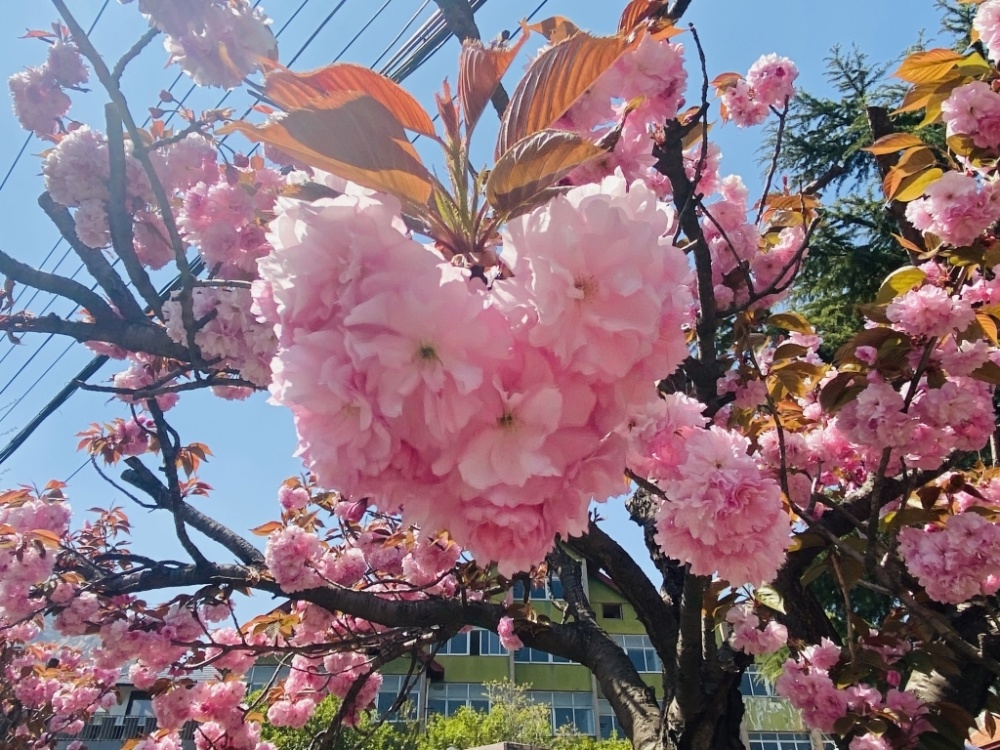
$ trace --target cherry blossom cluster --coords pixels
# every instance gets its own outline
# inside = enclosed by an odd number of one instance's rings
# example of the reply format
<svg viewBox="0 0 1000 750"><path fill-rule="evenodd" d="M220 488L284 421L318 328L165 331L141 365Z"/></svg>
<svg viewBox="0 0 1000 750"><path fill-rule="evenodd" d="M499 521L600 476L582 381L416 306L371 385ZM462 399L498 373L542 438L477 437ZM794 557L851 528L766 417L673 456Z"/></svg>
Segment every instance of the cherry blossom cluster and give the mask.
<svg viewBox="0 0 1000 750"><path fill-rule="evenodd" d="M736 305L749 306L753 309L769 309L782 299L807 252L805 231L800 227L787 227L765 238L754 222L748 216L748 191L739 176L728 176L718 182L718 199L707 204L703 211L702 228L711 253L713 290L718 305L722 310Z"/></svg>
<svg viewBox="0 0 1000 750"><path fill-rule="evenodd" d="M69 113L71 102L64 89L75 89L88 81L89 73L76 45L68 41L57 39L50 44L46 61L40 66L34 66L10 76L8 83L13 102L14 113L23 128L44 139L54 139L63 128L62 119Z"/></svg>
<svg viewBox="0 0 1000 750"><path fill-rule="evenodd" d="M169 54L171 63L176 63L199 86L216 86L228 89L238 86L247 75L260 69L262 59L275 59L277 55L276 39L269 27L270 23L263 10L249 0L138 0L139 9L153 27L166 34L164 46Z"/></svg>
<svg viewBox="0 0 1000 750"><path fill-rule="evenodd" d="M66 646L39 641L40 628L32 621L27 621L15 627L4 629L0 644L0 672L5 687L0 690L0 709L8 715L20 714L37 720L19 723L12 737L4 738L16 746L19 739L40 750L53 748L56 734L73 736L79 733L96 712L107 709L117 701L115 686L119 676L118 670L98 667L79 650ZM40 725L45 727L39 735L36 730Z"/></svg>
<svg viewBox="0 0 1000 750"><path fill-rule="evenodd" d="M669 181L655 169L656 159L653 155L651 131L675 117L683 103L687 80L683 45L646 37L633 49L625 53L570 109L557 124L560 128L589 135L600 127L624 118L620 137L614 149L605 156L574 171L569 180L576 185L595 182L619 169L629 181L642 180L662 198L670 192Z"/></svg>
<svg viewBox="0 0 1000 750"><path fill-rule="evenodd" d="M272 704L268 711L268 720L276 726L302 727L312 715L319 702L328 694L343 699L353 690L357 691L355 697L342 719L346 726L356 726L359 716L359 707L367 706L374 701L382 682L381 674L372 671L369 657L353 652L338 652L319 659L311 659L301 655L294 658L291 665L292 671L283 686L283 697Z"/></svg>
<svg viewBox="0 0 1000 750"><path fill-rule="evenodd" d="M578 534L586 527L588 503L620 494L629 406L653 398L655 379L673 371L687 353L683 330L691 311L690 277L683 257L665 236L671 218L646 187L614 176L601 183L579 187L507 225L499 254L515 274L488 289L407 235L394 200L346 185L344 196L311 201L280 197L269 237L274 251L259 264L264 284L255 289L256 306L278 331L279 351L273 363L272 399L294 411L303 457L322 485L336 487L349 496L369 496L385 511L402 508L407 519L426 528L446 528L480 560L499 560L502 572L513 573L540 561L556 533Z"/></svg>
<svg viewBox="0 0 1000 750"><path fill-rule="evenodd" d="M787 628L776 620L770 619L762 629L760 619L749 602L731 607L726 616L726 622L730 624L732 631L730 642L734 649L753 655L764 655L777 652L786 645L788 638Z"/></svg>
<svg viewBox="0 0 1000 750"><path fill-rule="evenodd" d="M973 175L949 171L926 188L922 197L907 204L906 217L916 229L934 234L946 243L956 246L968 246L1000 217L1000 198L995 183Z"/></svg>
<svg viewBox="0 0 1000 750"><path fill-rule="evenodd" d="M267 224L271 217L277 195L286 182L278 171L263 166L220 170L216 167L214 150L206 173L193 175L201 178L186 186L177 220L185 240L197 248L214 275L224 279L254 280L257 275L257 261L271 250L266 238Z"/></svg>
<svg viewBox="0 0 1000 750"><path fill-rule="evenodd" d="M68 532L71 512L69 506L64 500L44 496L36 497L27 489L12 493L0 506L0 538L4 542L0 547L0 624L12 625L35 612L43 602L34 588L48 579L55 568L59 540Z"/></svg>
<svg viewBox="0 0 1000 750"><path fill-rule="evenodd" d="M772 109L783 110L794 93L794 82L798 75L798 69L792 61L773 53L761 57L751 66L746 76L727 75L718 88L723 110L723 117L733 121L740 127L757 126L765 120Z"/></svg>
<svg viewBox="0 0 1000 750"><path fill-rule="evenodd" d="M990 59L996 62L1000 61L1000 2L996 0L986 0L980 4L973 21L973 28L979 35L981 41L988 51Z"/></svg>
<svg viewBox="0 0 1000 750"><path fill-rule="evenodd" d="M235 370L244 379L261 388L267 387L271 380L270 362L278 345L272 327L261 323L250 313L251 297L249 289L198 288L193 291L193 312L198 328L195 341L205 359L213 362L213 367ZM163 305L167 333L178 343L186 344L187 338L180 301L176 292L174 298Z"/></svg>
<svg viewBox="0 0 1000 750"><path fill-rule="evenodd" d="M899 672L889 671L885 690L862 682L840 689L830 675L841 661L841 648L825 637L820 644L808 647L795 659L786 660L783 672L775 684L776 691L800 711L807 726L825 732L832 732L836 723L851 714L861 727L850 743L851 750L882 750L915 747L920 734L933 728L927 720L928 709L914 693L891 685L898 682ZM880 736L864 732L864 718L876 717L881 719L891 727ZM899 653L886 653L890 662L898 660Z"/></svg>
<svg viewBox="0 0 1000 750"><path fill-rule="evenodd" d="M995 150L1000 146L1000 96L988 83L981 81L973 81L955 89L941 107L942 117L946 125L946 133L948 137L959 135L968 136L977 147Z"/></svg>
<svg viewBox="0 0 1000 750"><path fill-rule="evenodd" d="M757 584L773 580L783 560L790 536L789 517L783 507L779 482L761 472L755 460L749 456L750 441L738 433L713 426L706 430L693 430L684 435L682 446L675 450L682 458L675 467L661 466L664 476L657 483L667 498L658 507L656 522L658 544L672 556L690 563L692 572L704 575L717 574L734 585Z"/></svg>
<svg viewBox="0 0 1000 750"><path fill-rule="evenodd" d="M991 596L1000 590L1000 529L993 520L988 520L978 513L969 511L947 516L943 526L936 524L926 529L907 527L899 532L899 552L907 567L932 599L940 602L957 604L982 595Z"/></svg>

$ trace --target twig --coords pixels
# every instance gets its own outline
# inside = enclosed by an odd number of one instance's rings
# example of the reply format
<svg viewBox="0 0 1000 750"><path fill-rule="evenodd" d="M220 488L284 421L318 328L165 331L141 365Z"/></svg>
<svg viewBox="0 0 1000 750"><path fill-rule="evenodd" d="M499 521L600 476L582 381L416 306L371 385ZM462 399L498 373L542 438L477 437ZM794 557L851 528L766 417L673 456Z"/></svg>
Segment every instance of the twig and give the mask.
<svg viewBox="0 0 1000 750"><path fill-rule="evenodd" d="M121 128L121 116L114 104L108 103L105 108L110 170L109 189L110 197L107 207L109 227L113 246L133 284L149 307L159 319L164 320L161 298L135 252L132 218L128 210L125 143Z"/></svg>
<svg viewBox="0 0 1000 750"><path fill-rule="evenodd" d="M119 314L127 319L146 322L146 316L123 280L113 268L100 250L91 248L83 243L77 235L75 222L66 207L54 201L47 191L39 196L38 204L59 230L61 234L81 260L89 272L117 308Z"/></svg>
<svg viewBox="0 0 1000 750"><path fill-rule="evenodd" d="M139 55L146 46L159 34L159 30L154 27L147 30L133 46L121 57L112 70L111 75L116 84L120 84L121 78L127 65Z"/></svg>
<svg viewBox="0 0 1000 750"><path fill-rule="evenodd" d="M786 97L785 104L783 110L777 111L778 119L778 126L776 134L775 145L769 170L766 177L755 225L759 225L766 209L767 204L767 200L774 177L777 171L786 123L788 108L788 97Z"/></svg>

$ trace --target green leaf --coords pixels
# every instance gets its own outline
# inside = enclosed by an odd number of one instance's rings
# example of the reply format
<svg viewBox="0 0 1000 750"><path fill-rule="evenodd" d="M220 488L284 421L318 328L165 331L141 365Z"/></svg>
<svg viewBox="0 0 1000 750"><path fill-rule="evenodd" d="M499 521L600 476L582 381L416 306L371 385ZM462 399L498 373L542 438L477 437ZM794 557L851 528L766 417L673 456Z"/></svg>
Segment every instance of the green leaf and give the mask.
<svg viewBox="0 0 1000 750"><path fill-rule="evenodd" d="M606 153L603 149L586 138L572 132L556 130L544 130L528 136L509 149L497 162L486 183L486 196L491 205L500 212L508 212L528 203L575 168Z"/></svg>
<svg viewBox="0 0 1000 750"><path fill-rule="evenodd" d="M885 304L892 301L896 297L909 291L923 282L926 277L926 273L918 267L907 266L896 270L887 277L880 288L875 300L875 304Z"/></svg>
<svg viewBox="0 0 1000 750"><path fill-rule="evenodd" d="M778 591L768 584L764 584L756 588L755 593L755 600L773 610L785 614L786 612L785 605L782 596Z"/></svg>
<svg viewBox="0 0 1000 750"><path fill-rule="evenodd" d="M805 317L800 314L793 312L784 312L772 315L767 319L766 323L774 327L792 332L798 332L806 334L812 334L815 332L812 326Z"/></svg>

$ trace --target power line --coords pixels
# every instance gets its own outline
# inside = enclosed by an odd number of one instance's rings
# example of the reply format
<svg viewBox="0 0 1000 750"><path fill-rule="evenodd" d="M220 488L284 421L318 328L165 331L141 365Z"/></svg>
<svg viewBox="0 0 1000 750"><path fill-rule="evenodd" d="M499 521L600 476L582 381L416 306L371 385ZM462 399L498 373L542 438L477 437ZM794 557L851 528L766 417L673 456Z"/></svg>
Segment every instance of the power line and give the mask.
<svg viewBox="0 0 1000 750"><path fill-rule="evenodd" d="M96 357L45 406L0 452L0 466L4 463L52 413L68 400L70 396L79 389L79 383L93 376L107 361L107 357ZM318 35L318 31L332 19L334 13L344 5L347 0L342 0L325 19L291 60L297 60ZM414 71L418 65L404 72L397 80L401 80ZM472 0L476 9L485 4L486 0ZM40 383L40 376L18 402ZM366 27L383 12L388 2L376 14ZM67 352L63 352L56 360L57 363ZM359 34L348 44L349 48L360 34ZM427 60L430 56L423 56L421 64ZM52 369L53 364L43 375ZM172 285L179 282L176 278ZM414 53L419 53L419 48Z"/></svg>
<svg viewBox="0 0 1000 750"><path fill-rule="evenodd" d="M20 367L0 390L0 396L4 393L55 337L51 334L38 345L26 362ZM65 349L42 374L0 417L0 422L16 408L39 383L42 378L70 351ZM304 0L285 22L275 35L276 40L287 29L289 25L311 0ZM41 268L63 241L61 236L38 268ZM12 344L0 359L0 364L16 350L17 345ZM60 297L53 295L49 302L38 315L44 314ZM73 248L67 248L53 270L59 267L71 252ZM167 90L171 92L184 75L182 71L175 78ZM36 289L26 304L25 309L36 299L41 291ZM216 109L220 108L232 92L228 91L216 105ZM184 102L196 86L192 86L177 105L182 107ZM84 269L81 263L70 278L75 278L78 273ZM150 121L153 116L149 115L143 123L144 128ZM121 260L116 258L111 267L117 266ZM67 314L72 315L80 306L76 306ZM101 12L108 6L110 0L106 0ZM252 7L256 8L262 0L257 0ZM91 26L91 32L99 19L100 15ZM22 150L23 151L32 137L29 133L28 140ZM90 290L97 289L95 283ZM166 122L175 114L171 113Z"/></svg>

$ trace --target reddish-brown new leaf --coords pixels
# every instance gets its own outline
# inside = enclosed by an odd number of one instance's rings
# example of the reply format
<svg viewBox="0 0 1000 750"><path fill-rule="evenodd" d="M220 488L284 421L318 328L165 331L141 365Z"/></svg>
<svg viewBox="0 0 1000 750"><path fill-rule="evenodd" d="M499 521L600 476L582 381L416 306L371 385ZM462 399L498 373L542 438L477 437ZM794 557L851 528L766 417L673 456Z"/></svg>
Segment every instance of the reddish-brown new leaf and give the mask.
<svg viewBox="0 0 1000 750"><path fill-rule="evenodd" d="M507 70L528 37L528 33L524 33L514 47L504 48L486 47L478 40L466 40L463 46L459 63L459 98L464 115L467 135L471 132Z"/></svg>
<svg viewBox="0 0 1000 750"><path fill-rule="evenodd" d="M526 137L552 126L572 105L633 44L623 36L595 37L583 32L579 32L545 51L533 62L513 93L502 123L495 155L497 159Z"/></svg>
<svg viewBox="0 0 1000 750"><path fill-rule="evenodd" d="M581 31L573 22L566 18L561 16L555 16L543 20L537 23L528 25L522 24L523 28L540 33L551 44L556 44Z"/></svg>
<svg viewBox="0 0 1000 750"><path fill-rule="evenodd" d="M634 30L638 25L662 11L669 5L668 0L632 0L625 8L620 18L619 25L619 32L628 33Z"/></svg>
<svg viewBox="0 0 1000 750"><path fill-rule="evenodd" d="M392 80L363 66L346 63L337 63L317 70L299 73L282 68L277 69L267 75L265 86L265 92L268 98L287 112L303 108L326 109L338 100L338 96L346 92L358 92L366 94L384 105L405 129L436 138L433 122L429 115L412 95Z"/></svg>
<svg viewBox="0 0 1000 750"><path fill-rule="evenodd" d="M258 126L243 122L233 122L220 130L224 133L238 131L253 140L272 145L293 158L366 187L395 195L411 208L426 206L432 192L432 181L429 173L406 136L403 126L381 101L360 92L341 92L325 97L322 108L297 109L276 120Z"/></svg>
<svg viewBox="0 0 1000 750"><path fill-rule="evenodd" d="M605 154L605 150L578 134L556 130L544 130L529 136L504 153L491 172L486 184L487 199L494 208L502 212L511 211L523 205L555 183L573 169L590 160Z"/></svg>

